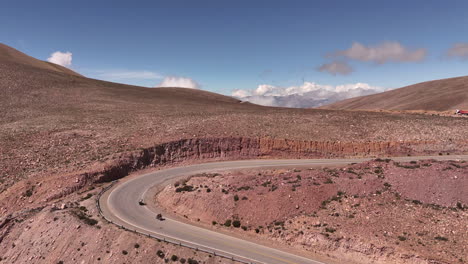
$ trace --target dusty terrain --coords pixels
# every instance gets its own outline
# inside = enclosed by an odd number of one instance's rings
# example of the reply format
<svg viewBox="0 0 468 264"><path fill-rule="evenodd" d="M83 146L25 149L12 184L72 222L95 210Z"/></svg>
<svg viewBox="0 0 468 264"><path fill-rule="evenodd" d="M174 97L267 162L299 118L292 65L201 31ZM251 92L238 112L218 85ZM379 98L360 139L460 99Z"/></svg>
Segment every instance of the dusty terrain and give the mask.
<svg viewBox="0 0 468 264"><path fill-rule="evenodd" d="M447 111L453 112L457 109L468 109L468 76L424 82L392 90L377 94L353 98L345 100L321 107L322 109L370 110L380 109L391 110L412 110Z"/></svg>
<svg viewBox="0 0 468 264"><path fill-rule="evenodd" d="M59 203L20 212L0 220L0 263L193 263L205 263L209 264L234 262L203 253L175 246L119 229L100 218L96 209L94 199L99 189L90 188L82 192L76 193L67 198L71 201L63 201Z"/></svg>
<svg viewBox="0 0 468 264"><path fill-rule="evenodd" d="M80 237L87 244L97 237L114 241L133 241L132 235L102 224L99 230L82 224L81 230L74 229L70 232L56 233L78 223L64 210L51 212L48 208L56 204L80 202L76 193L142 169L203 160L214 160L268 157L325 157L467 153L468 147L466 119L455 118L448 116L433 116L414 114L368 112L342 112L328 110L270 108L241 103L236 99L200 90L173 88L151 89L88 79L68 69L35 59L4 45L0 45L0 224L0 257L7 260L16 259L16 263L24 263L23 253L30 251L29 257L36 256L33 263L50 263L50 259L37 258L48 251L56 260L73 251L77 263L99 256L105 258L101 247L90 247L78 254L77 245L71 242ZM47 222L62 213L56 227L47 229ZM47 237L55 236L55 242L61 248L51 250ZM155 256L139 251L143 258ZM114 250L123 250L123 246L112 245ZM154 249L160 245L154 241ZM97 221L103 220L93 215Z"/></svg>
<svg viewBox="0 0 468 264"><path fill-rule="evenodd" d="M281 245L316 253L326 254L342 261L362 263L465 263L468 240L467 226L468 222L468 163L453 161L444 162L426 161L399 163L387 160L380 160L338 168L323 168L276 170L247 170L205 175L195 175L187 181L182 181L167 187L156 197L156 202L170 213L198 224L202 223L207 227L225 231L243 232L255 239L273 240Z"/></svg>

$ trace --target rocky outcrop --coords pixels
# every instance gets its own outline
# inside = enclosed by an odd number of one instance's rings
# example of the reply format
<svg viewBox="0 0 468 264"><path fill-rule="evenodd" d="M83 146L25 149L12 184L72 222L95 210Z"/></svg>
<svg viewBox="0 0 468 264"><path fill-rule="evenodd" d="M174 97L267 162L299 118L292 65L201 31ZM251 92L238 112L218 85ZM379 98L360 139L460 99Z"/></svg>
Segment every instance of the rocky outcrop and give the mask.
<svg viewBox="0 0 468 264"><path fill-rule="evenodd" d="M134 171L145 168L191 160L227 160L266 157L311 158L356 157L387 155L433 155L445 151L453 153L468 151L468 142L432 142L428 141L406 142L402 141L394 142L337 142L303 141L268 138L260 138L229 137L225 138L204 138L186 139L164 143L138 151L125 154L121 158L111 161L97 170L76 175L76 184L63 190L58 194L51 195L48 200L54 199L76 191L90 183L107 182L121 178Z"/></svg>
<svg viewBox="0 0 468 264"><path fill-rule="evenodd" d="M329 141L324 142L316 141L302 141L283 139L276 139L264 138L259 140L260 150L261 155L283 156L290 155L297 156L298 154L309 157L350 157L386 155L436 155L441 152L452 152L450 153L465 152L468 150L468 142L460 142L456 143L451 141L447 142L425 141L416 141L410 142L406 141L374 142L351 142Z"/></svg>

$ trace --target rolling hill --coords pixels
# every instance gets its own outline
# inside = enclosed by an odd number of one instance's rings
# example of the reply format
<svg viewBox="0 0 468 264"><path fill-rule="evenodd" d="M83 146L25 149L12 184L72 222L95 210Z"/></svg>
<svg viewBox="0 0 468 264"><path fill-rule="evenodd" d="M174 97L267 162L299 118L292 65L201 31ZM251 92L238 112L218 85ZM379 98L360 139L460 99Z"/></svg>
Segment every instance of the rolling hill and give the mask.
<svg viewBox="0 0 468 264"><path fill-rule="evenodd" d="M299 109L267 107L241 102L234 98L202 90L179 88L147 88L90 79L63 67L35 59L5 45L0 45L0 219L0 263L56 263L66 257L74 262L95 263L102 257L102 263L124 262L117 259L132 257L128 262L148 263L155 260L155 252L159 249L186 257L192 255L192 251L177 247L177 252L167 244L115 228L100 218L95 203L95 198L106 182L124 177L132 172L141 173L140 169L154 169L206 161L270 157L284 158L295 157L336 157L390 155L454 154L467 152L466 119L454 117L401 113ZM347 171L346 186L360 186L380 180L371 168L372 179L362 181ZM323 184L331 196L339 190L329 184ZM210 255L204 263L219 263L215 256ZM357 185L350 185L352 177ZM322 170L328 175L333 172ZM95 227L91 219L98 223Z"/></svg>
<svg viewBox="0 0 468 264"><path fill-rule="evenodd" d="M468 108L468 76L460 77L424 82L385 92L361 97L352 98L320 107L323 109L362 110L410 110L445 111L459 109L464 109Z"/></svg>

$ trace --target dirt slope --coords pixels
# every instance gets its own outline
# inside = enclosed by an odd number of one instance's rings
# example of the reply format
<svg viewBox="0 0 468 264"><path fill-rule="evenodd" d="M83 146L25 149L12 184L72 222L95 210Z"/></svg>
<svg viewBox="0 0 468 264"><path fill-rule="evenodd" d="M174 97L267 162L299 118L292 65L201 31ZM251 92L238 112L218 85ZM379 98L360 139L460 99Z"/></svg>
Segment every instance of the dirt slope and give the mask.
<svg viewBox="0 0 468 264"><path fill-rule="evenodd" d="M345 100L321 107L322 109L369 110L375 110L379 109L388 110L428 110L443 111L468 108L468 76L424 82L377 94L353 98Z"/></svg>
<svg viewBox="0 0 468 264"><path fill-rule="evenodd" d="M468 166L466 162L448 161L431 161L395 162L388 160L377 160L338 168L313 168L246 170L196 175L168 186L155 197L156 202L165 209L167 214L175 215L185 220L224 232L233 232L242 237L249 236L255 239L264 239L310 252L325 252L341 263L448 263L466 263L466 246L468 239L466 228L468 221L468 199L464 186L468 186Z"/></svg>
<svg viewBox="0 0 468 264"><path fill-rule="evenodd" d="M19 51L4 44L0 43L0 63L15 63L22 64L26 66L32 66L37 68L51 71L55 71L77 76L81 76L81 75L65 67L52 63L44 61L39 60L29 56Z"/></svg>

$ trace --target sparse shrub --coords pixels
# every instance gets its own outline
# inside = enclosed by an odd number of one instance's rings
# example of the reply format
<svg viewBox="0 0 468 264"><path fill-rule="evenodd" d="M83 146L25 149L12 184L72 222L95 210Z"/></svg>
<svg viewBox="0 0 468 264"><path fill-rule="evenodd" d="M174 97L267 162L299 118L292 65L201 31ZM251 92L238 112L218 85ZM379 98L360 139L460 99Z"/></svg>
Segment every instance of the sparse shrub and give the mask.
<svg viewBox="0 0 468 264"><path fill-rule="evenodd" d="M24 195L27 197L31 197L33 195L34 187L33 185L32 187L31 187L25 191Z"/></svg>
<svg viewBox="0 0 468 264"><path fill-rule="evenodd" d="M187 264L198 264L198 261L193 259L189 258L187 262L189 263Z"/></svg>
<svg viewBox="0 0 468 264"><path fill-rule="evenodd" d="M249 190L250 188L250 186L243 186L236 189L239 191L244 190Z"/></svg>
<svg viewBox="0 0 468 264"><path fill-rule="evenodd" d="M327 227L326 226L325 231L329 233L333 233L337 230L336 229L331 227Z"/></svg>
<svg viewBox="0 0 468 264"><path fill-rule="evenodd" d="M448 238L440 236L436 236L434 239L441 241L448 241Z"/></svg>
<svg viewBox="0 0 468 264"><path fill-rule="evenodd" d="M212 225L217 225L217 222L216 221L212 221Z"/></svg>
<svg viewBox="0 0 468 264"><path fill-rule="evenodd" d="M176 261L178 260L178 256L174 255L172 255L171 258L171 260L175 262Z"/></svg>
<svg viewBox="0 0 468 264"><path fill-rule="evenodd" d="M331 178L327 178L325 182L323 183L328 184L333 184L334 183L332 179Z"/></svg>
<svg viewBox="0 0 468 264"><path fill-rule="evenodd" d="M129 254L128 253L126 250L122 250L122 254L125 255Z"/></svg>
<svg viewBox="0 0 468 264"><path fill-rule="evenodd" d="M190 192L194 191L194 187L190 185L184 185L184 186L176 188L176 190L174 191L179 192Z"/></svg>
<svg viewBox="0 0 468 264"><path fill-rule="evenodd" d="M247 226L242 226L241 228L245 231L247 231L248 227L247 229Z"/></svg>
<svg viewBox="0 0 468 264"><path fill-rule="evenodd" d="M183 264L186 262L186 259L184 258L182 258L178 261Z"/></svg>
<svg viewBox="0 0 468 264"><path fill-rule="evenodd" d="M135 243L134 246L134 248L138 249L140 246L138 243Z"/></svg>
<svg viewBox="0 0 468 264"><path fill-rule="evenodd" d="M207 193L210 193L211 191L210 187L209 189L208 187L206 190Z"/></svg>
<svg viewBox="0 0 468 264"><path fill-rule="evenodd" d="M90 218L87 214L82 211L80 211L74 210L76 211L72 211L72 214L79 218L81 220L85 223L92 226L96 225L98 222L97 220Z"/></svg>
<svg viewBox="0 0 468 264"><path fill-rule="evenodd" d="M229 219L225 221L224 226L229 227L231 226L232 222L233 221Z"/></svg>
<svg viewBox="0 0 468 264"><path fill-rule="evenodd" d="M234 195L234 201L236 201L236 203L239 199L239 197L236 193L236 195Z"/></svg>
<svg viewBox="0 0 468 264"><path fill-rule="evenodd" d="M255 230L256 233L259 233L260 231L259 227L258 229L257 227Z"/></svg>
<svg viewBox="0 0 468 264"><path fill-rule="evenodd" d="M387 182L386 181L383 185L387 188L390 188L391 186L392 185Z"/></svg>
<svg viewBox="0 0 468 264"><path fill-rule="evenodd" d="M157 252L157 256L161 258L162 260L165 256L165 255L163 251L162 250L158 250Z"/></svg>
<svg viewBox="0 0 468 264"><path fill-rule="evenodd" d="M241 224L239 220L234 220L232 223L233 227L238 228L242 225Z"/></svg>
<svg viewBox="0 0 468 264"><path fill-rule="evenodd" d="M88 199L92 197L94 195L90 193L89 192L86 196L81 199L81 201L87 200Z"/></svg>
<svg viewBox="0 0 468 264"><path fill-rule="evenodd" d="M404 236L398 236L398 239L401 241L405 241L408 239Z"/></svg>

